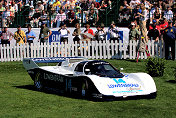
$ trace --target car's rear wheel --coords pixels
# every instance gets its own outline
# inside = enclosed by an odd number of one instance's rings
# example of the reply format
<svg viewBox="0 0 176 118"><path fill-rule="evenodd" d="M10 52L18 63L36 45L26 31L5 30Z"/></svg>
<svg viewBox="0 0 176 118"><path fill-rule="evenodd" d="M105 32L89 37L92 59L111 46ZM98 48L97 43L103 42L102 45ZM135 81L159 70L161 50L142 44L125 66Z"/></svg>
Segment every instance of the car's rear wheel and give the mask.
<svg viewBox="0 0 176 118"><path fill-rule="evenodd" d="M41 81L41 74L38 72L35 77L34 81L34 85L37 90L41 91L43 89L43 85Z"/></svg>

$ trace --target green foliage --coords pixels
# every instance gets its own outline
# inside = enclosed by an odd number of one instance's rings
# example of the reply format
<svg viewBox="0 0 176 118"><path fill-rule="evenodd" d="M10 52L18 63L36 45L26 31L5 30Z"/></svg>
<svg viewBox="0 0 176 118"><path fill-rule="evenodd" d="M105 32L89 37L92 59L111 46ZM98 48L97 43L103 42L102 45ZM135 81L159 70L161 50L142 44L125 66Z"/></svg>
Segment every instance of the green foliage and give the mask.
<svg viewBox="0 0 176 118"><path fill-rule="evenodd" d="M165 64L166 60L161 58L155 57L151 57L147 59L146 67L146 71L148 71L148 75L149 73L152 77L163 76L163 75L165 68Z"/></svg>

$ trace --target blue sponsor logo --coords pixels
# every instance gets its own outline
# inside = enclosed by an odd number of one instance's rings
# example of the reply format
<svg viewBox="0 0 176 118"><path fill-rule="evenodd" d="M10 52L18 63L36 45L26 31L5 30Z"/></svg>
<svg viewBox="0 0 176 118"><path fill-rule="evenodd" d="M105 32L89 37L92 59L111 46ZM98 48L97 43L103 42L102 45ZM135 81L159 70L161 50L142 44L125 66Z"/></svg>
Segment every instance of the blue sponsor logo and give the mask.
<svg viewBox="0 0 176 118"><path fill-rule="evenodd" d="M122 83L126 83L124 80L120 79L118 81L115 79L113 79L117 84Z"/></svg>
<svg viewBox="0 0 176 118"><path fill-rule="evenodd" d="M111 88L125 87L139 87L139 85L137 84L128 84L122 79L117 79L119 80L113 79L117 84L109 84L108 87Z"/></svg>
<svg viewBox="0 0 176 118"><path fill-rule="evenodd" d="M133 93L142 92L144 90L133 90L129 91L113 91L113 93Z"/></svg>

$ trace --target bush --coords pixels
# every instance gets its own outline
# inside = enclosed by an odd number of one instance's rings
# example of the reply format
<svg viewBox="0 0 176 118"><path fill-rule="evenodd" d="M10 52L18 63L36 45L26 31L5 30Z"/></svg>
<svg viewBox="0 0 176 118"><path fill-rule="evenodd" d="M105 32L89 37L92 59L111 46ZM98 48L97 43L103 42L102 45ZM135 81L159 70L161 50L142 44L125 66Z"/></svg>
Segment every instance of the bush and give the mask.
<svg viewBox="0 0 176 118"><path fill-rule="evenodd" d="M156 57L151 57L147 59L146 68L146 70L149 72L147 73L153 77L162 76L163 76L163 75L165 68L165 61L166 63L165 59L163 59Z"/></svg>

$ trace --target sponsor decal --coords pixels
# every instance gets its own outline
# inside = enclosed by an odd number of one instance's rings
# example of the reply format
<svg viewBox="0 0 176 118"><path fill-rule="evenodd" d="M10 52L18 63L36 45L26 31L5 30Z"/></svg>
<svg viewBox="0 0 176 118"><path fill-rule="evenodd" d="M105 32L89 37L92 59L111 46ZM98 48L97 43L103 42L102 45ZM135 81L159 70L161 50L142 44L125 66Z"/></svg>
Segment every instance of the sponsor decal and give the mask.
<svg viewBox="0 0 176 118"><path fill-rule="evenodd" d="M55 81L60 82L64 82L64 76L54 74L44 73L44 79L52 80Z"/></svg>
<svg viewBox="0 0 176 118"><path fill-rule="evenodd" d="M139 85L137 84L130 84L126 83L123 79L117 79L119 80L116 79L112 79L118 84L108 84L108 87L111 88L125 87L139 87Z"/></svg>
<svg viewBox="0 0 176 118"><path fill-rule="evenodd" d="M124 75L124 76L127 80L129 76L128 75Z"/></svg>
<svg viewBox="0 0 176 118"><path fill-rule="evenodd" d="M138 85L140 84L126 83L127 82L122 79L117 79L119 80L115 79L112 79L117 83L115 84L108 84L108 87L111 88L118 88L122 87L126 88L126 90L118 91L113 91L113 93L120 93L118 94L123 93L123 94L126 93L137 93L143 91L142 89L141 91L141 86ZM128 77L127 75L126 77Z"/></svg>
<svg viewBox="0 0 176 118"><path fill-rule="evenodd" d="M144 90L132 90L130 91L113 91L113 93L124 93L122 94L127 93L137 93L142 91Z"/></svg>
<svg viewBox="0 0 176 118"><path fill-rule="evenodd" d="M97 65L106 64L110 64L106 62L94 62L96 63L92 63L92 65Z"/></svg>

